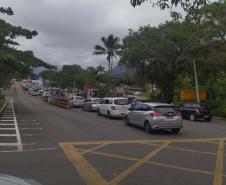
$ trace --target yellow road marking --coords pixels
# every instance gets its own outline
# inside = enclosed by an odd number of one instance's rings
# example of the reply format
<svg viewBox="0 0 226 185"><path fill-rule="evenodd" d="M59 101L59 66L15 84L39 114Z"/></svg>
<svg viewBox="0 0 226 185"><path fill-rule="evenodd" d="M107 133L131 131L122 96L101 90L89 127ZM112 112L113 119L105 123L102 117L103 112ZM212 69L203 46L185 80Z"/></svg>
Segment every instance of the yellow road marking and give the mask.
<svg viewBox="0 0 226 185"><path fill-rule="evenodd" d="M80 153L82 154L80 155L83 155L90 152L95 151L95 150L103 147L109 144L104 143L106 144L102 144L92 148L84 151Z"/></svg>
<svg viewBox="0 0 226 185"><path fill-rule="evenodd" d="M59 144L80 175L84 180L87 185L116 185L138 168L146 163L158 166L181 170L191 172L209 175L214 175L214 185L222 185L222 178L226 176L226 174L223 174L223 169L224 147L226 138L192 138L190 139L171 139L165 140L161 139L157 140L138 140L104 141L93 141L73 142L59 143ZM166 148L183 151L212 155L216 155L216 165L215 172L208 171L189 168L158 162L149 160ZM83 156L83 155L89 153L98 155L115 158L129 160L137 162L132 165L110 181L111 182L107 182L96 170ZM142 144L149 145L158 146L158 148L151 152L143 158L139 159L131 157L122 156L118 155L94 151L105 146L112 144ZM174 146L169 146L170 143L186 143L188 142L198 142L205 143L218 144L218 149L217 153L201 151L192 149ZM76 146L83 145L95 145L99 145L88 149L77 149Z"/></svg>
<svg viewBox="0 0 226 185"><path fill-rule="evenodd" d="M167 141L159 147L153 151L151 152L143 158L121 173L110 181L110 184L112 185L117 184L126 177L134 171L139 167L144 164L144 163L152 158L156 155L171 143L168 141Z"/></svg>
<svg viewBox="0 0 226 185"><path fill-rule="evenodd" d="M210 171L200 170L195 169L191 168L182 167L170 164L163 163L159 162L151 161L147 161L144 163L152 164L158 166L159 166L175 169L191 172L204 174L207 175L215 175L215 173ZM102 152L98 152L92 151L93 152L89 152L95 155L103 156L107 157L111 157L113 158L129 160L134 161L140 161L140 159L129 157L121 156L119 155L106 153ZM226 174L224 174L223 177L226 177ZM81 151L86 151L82 149L81 149Z"/></svg>
<svg viewBox="0 0 226 185"><path fill-rule="evenodd" d="M108 185L108 182L103 179L103 178L88 161L77 151L73 145L60 143L60 146L63 150L69 159L72 163L75 168L76 168L80 175L83 179L87 185Z"/></svg>
<svg viewBox="0 0 226 185"><path fill-rule="evenodd" d="M222 181L223 167L224 151L224 139L220 139L222 140L219 140L218 144L218 148L216 162L215 176L214 179L214 185L222 185Z"/></svg>
<svg viewBox="0 0 226 185"><path fill-rule="evenodd" d="M202 151L191 149L180 147L172 146L168 146L165 148L169 149L178 150L180 151L191 152L203 154L212 155L216 155L216 153L210 152ZM142 143L146 145L156 146L160 146L160 144L145 143Z"/></svg>
<svg viewBox="0 0 226 185"><path fill-rule="evenodd" d="M226 138L189 138L191 139L187 138L189 139L173 139L163 140L165 139L157 140L128 140L114 141L116 140L110 141L91 141L73 142L67 142L67 144L74 145L81 145L98 144L127 144L134 143L132 144L149 143L163 143L167 141L179 143L188 142L208 142L217 141L221 139L222 139L226 140Z"/></svg>

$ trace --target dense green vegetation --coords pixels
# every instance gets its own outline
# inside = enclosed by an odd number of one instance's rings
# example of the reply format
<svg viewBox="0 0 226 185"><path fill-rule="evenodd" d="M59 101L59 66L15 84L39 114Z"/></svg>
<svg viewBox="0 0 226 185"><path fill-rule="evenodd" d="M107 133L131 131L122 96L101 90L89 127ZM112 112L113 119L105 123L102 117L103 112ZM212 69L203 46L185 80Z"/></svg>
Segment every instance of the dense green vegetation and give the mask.
<svg viewBox="0 0 226 185"><path fill-rule="evenodd" d="M0 95L0 109L1 109L5 102L5 100L4 96Z"/></svg>
<svg viewBox="0 0 226 185"><path fill-rule="evenodd" d="M54 68L56 67L50 65L34 56L33 52L31 51L22 51L14 48L21 45L19 43L14 40L19 37L23 37L27 39L31 39L36 36L38 35L37 31L31 31L27 29L25 29L19 26L14 26L9 23L5 22L4 20L0 19L0 72L1 70L0 77L0 87L5 86L12 78L16 78L20 79L26 77L32 73L32 69L35 67L42 66L48 68ZM0 7L0 13L6 14L12 17L13 13L13 12L11 8L6 8Z"/></svg>
<svg viewBox="0 0 226 185"><path fill-rule="evenodd" d="M207 103L213 108L215 115L226 116L226 64L226 6L226 1L218 1L205 6L195 12L193 16L179 22L173 21L162 24L157 27L145 26L136 31L132 30L129 31L129 35L125 37L123 47L124 53L121 58L120 62L128 66L136 69L137 73L137 78L142 82L153 84L155 84L160 91L160 93L150 95L150 97L154 99L171 103L180 101L179 96L180 90L185 88L192 89L195 85L193 67L193 62L195 61L197 65L198 80L200 87L208 92Z"/></svg>

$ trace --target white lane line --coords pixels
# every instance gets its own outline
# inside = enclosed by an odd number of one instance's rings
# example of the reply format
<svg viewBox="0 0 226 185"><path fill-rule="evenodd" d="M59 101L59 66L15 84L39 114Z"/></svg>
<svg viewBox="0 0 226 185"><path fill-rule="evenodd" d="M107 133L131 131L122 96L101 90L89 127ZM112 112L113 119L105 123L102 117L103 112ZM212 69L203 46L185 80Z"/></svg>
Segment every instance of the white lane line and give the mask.
<svg viewBox="0 0 226 185"><path fill-rule="evenodd" d="M11 120L0 120L0 122L13 122L15 120L13 119Z"/></svg>
<svg viewBox="0 0 226 185"><path fill-rule="evenodd" d="M14 150L12 150L0 151L0 153L11 153L24 152L28 152L43 151L47 151L56 150L59 148L54 147L56 148L43 148L29 149L26 150L26 149L22 151Z"/></svg>
<svg viewBox="0 0 226 185"><path fill-rule="evenodd" d="M6 147L11 146L18 146L18 143L0 143L0 146L8 146Z"/></svg>
<svg viewBox="0 0 226 185"><path fill-rule="evenodd" d="M43 130L43 128L18 128L21 130Z"/></svg>
<svg viewBox="0 0 226 185"><path fill-rule="evenodd" d="M40 125L40 123L19 123L19 125Z"/></svg>
<svg viewBox="0 0 226 185"><path fill-rule="evenodd" d="M16 137L18 135L16 134L0 134L0 137Z"/></svg>
<svg viewBox="0 0 226 185"><path fill-rule="evenodd" d="M22 137L32 137L41 136L43 134L22 134Z"/></svg>
<svg viewBox="0 0 226 185"><path fill-rule="evenodd" d="M0 124L0 126L15 126L15 124Z"/></svg>
<svg viewBox="0 0 226 185"><path fill-rule="evenodd" d="M0 130L15 130L15 128L0 128Z"/></svg>
<svg viewBox="0 0 226 185"><path fill-rule="evenodd" d="M21 151L23 150L22 142L21 139L18 126L17 121L15 114L14 105L13 104L13 100L11 96L11 104L13 113L15 126L16 132L17 141L18 145L18 150Z"/></svg>

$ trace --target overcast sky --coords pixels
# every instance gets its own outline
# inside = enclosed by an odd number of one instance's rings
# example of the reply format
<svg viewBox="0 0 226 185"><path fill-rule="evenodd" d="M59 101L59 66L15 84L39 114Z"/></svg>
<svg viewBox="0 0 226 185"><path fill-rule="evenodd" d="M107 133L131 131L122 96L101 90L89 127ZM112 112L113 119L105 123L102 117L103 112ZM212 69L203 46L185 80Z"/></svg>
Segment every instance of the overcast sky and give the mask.
<svg viewBox="0 0 226 185"><path fill-rule="evenodd" d="M20 25L25 28L38 31L38 36L31 40L19 39L23 50L32 50L36 56L48 63L60 66L67 64L79 64L83 67L92 66L96 66L100 64L106 67L106 56L96 56L92 55L95 44L101 44L100 39L103 36L107 36L111 33L118 37L123 38L128 32L129 28L136 30L140 26L148 25L155 26L170 19L169 13L165 11L160 11L159 8L152 8L150 4L146 3L140 7L133 8L130 4L130 0L1 0L0 6L10 7L13 9L15 16L10 16L0 15L2 18L15 25Z"/></svg>

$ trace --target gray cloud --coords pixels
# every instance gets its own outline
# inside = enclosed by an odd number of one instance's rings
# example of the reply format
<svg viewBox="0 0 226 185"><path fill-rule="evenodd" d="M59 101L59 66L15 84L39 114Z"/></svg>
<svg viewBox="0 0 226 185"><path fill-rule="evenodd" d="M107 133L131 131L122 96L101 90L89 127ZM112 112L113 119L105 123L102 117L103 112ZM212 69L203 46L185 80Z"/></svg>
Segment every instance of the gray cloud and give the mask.
<svg viewBox="0 0 226 185"><path fill-rule="evenodd" d="M18 1L10 0L2 0L2 6L10 6L14 9L15 16L10 17L3 15L0 16L15 25L19 25L32 30L37 30L39 34L37 37L31 40L26 40L20 37L21 48L25 50L34 50L35 55L47 62L55 65L72 64L79 64L84 67L92 65L105 64L105 57L95 56L92 55L94 45L99 44L101 36L106 36L111 33L122 38L127 34L129 28L136 29L143 25L157 25L164 22L169 19L169 13L161 11L157 8L153 8L147 3L140 7L134 8L129 4L129 0L89 0L87 1L81 0L22 0Z"/></svg>

